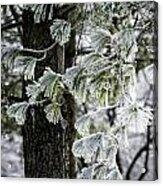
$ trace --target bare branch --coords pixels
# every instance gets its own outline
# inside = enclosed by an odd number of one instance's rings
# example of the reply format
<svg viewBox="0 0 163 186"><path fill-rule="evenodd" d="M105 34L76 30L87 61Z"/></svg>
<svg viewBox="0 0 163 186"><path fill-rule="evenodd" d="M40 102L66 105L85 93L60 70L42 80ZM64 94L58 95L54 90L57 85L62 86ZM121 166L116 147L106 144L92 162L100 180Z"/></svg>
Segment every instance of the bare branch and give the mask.
<svg viewBox="0 0 163 186"><path fill-rule="evenodd" d="M145 159L144 166L145 171L141 174L138 180L142 180L148 172L148 166L149 152L150 137L150 126L148 126L147 129L147 136L146 151L146 155Z"/></svg>
<svg viewBox="0 0 163 186"><path fill-rule="evenodd" d="M18 21L20 22L6 24L1 25L1 31L5 31L9 29L15 28L19 26L22 26L22 21Z"/></svg>
<svg viewBox="0 0 163 186"><path fill-rule="evenodd" d="M45 53L52 49L56 46L57 42L54 42L52 45L47 48L39 50L33 49L23 48L25 49L20 49L21 51L35 53Z"/></svg>
<svg viewBox="0 0 163 186"><path fill-rule="evenodd" d="M139 176L138 180L142 180L147 173L148 171L148 167L149 151L149 145L151 141L150 136L150 126L148 126L147 129L147 141L145 145L140 149L134 158L131 164L130 165L130 166L126 174L126 180L130 180L130 176L131 172L134 167L135 164L142 154L144 152L146 152L146 155L144 165L145 171Z"/></svg>

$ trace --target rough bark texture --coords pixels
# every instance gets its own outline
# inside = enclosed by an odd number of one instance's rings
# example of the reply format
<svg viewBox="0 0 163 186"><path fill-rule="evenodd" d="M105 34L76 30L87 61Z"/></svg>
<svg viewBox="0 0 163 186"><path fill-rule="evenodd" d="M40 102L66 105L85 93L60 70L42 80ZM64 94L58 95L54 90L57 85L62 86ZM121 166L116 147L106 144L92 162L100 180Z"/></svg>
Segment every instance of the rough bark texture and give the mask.
<svg viewBox="0 0 163 186"><path fill-rule="evenodd" d="M66 90L64 94L65 103L62 107L62 113L63 117L67 122L67 126L64 128L62 125L62 121L56 124L50 123L46 118L46 116L43 110L40 106L31 106L28 110L27 114L27 118L24 125L22 129L23 141L23 146L25 166L25 177L32 177L63 178L75 178L75 160L71 151L72 146L75 136L75 131L74 127L75 117L74 109L75 103L73 98L71 94ZM34 23L33 13L29 11L24 11L23 20L23 46L26 48L39 49L43 49L49 47L53 42L50 35L49 22L39 23ZM35 80L37 80L43 73L45 66L49 66L55 71L59 71L58 66L62 56L57 52L60 50L60 46L56 46L55 48L48 52L47 58L43 61L39 62L36 66L35 75ZM66 46L65 53L65 67L70 67L75 53L75 35L76 34L72 33L70 41ZM26 55L32 55L27 53Z"/></svg>
<svg viewBox="0 0 163 186"><path fill-rule="evenodd" d="M49 123L45 116L45 113L44 113L42 108L38 107L32 107L34 108L29 108L27 115L28 119L26 121L22 131L23 131L23 145L25 164L25 176L28 177L43 177L62 178L63 176L63 166L64 162L63 157L63 148L62 144L63 138L63 134L64 132L60 124L58 124L54 125L53 123Z"/></svg>

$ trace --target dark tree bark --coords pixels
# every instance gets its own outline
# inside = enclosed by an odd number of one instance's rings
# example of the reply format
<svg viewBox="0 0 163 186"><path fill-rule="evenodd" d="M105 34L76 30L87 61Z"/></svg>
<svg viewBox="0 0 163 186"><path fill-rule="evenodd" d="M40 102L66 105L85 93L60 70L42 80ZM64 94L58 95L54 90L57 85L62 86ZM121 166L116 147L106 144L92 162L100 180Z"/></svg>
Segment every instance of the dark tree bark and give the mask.
<svg viewBox="0 0 163 186"><path fill-rule="evenodd" d="M44 113L42 108L38 107L30 107L27 114L28 119L26 121L22 131L23 133L23 145L25 165L25 176L28 177L34 177L38 178L39 177L43 177L62 178L63 176L63 166L64 162L63 157L63 148L62 144L63 138L63 134L64 132L60 124L58 124L54 125L53 123L49 123L45 116L45 113Z"/></svg>
<svg viewBox="0 0 163 186"><path fill-rule="evenodd" d="M42 107L37 105L29 107L25 123L22 128L23 142L23 146L25 166L25 177L32 177L63 178L75 178L75 159L71 151L72 146L75 136L74 121L75 123L75 102L72 95L66 89L63 96L65 103L62 107L62 114L64 119L67 123L66 127L62 127L62 121L56 124L50 123L47 119ZM43 49L48 47L53 44L50 34L50 30L49 28L50 24L48 21L41 23L34 23L34 14L29 10L25 10L23 14L23 46L26 48L39 49ZM50 67L55 71L59 71L59 62L61 62L62 58L60 55L61 47L58 45L48 52L46 59L40 62L36 65L35 74L35 80L38 80L43 73L46 66ZM66 44L65 55L65 67L69 67L72 66L73 58L75 54L75 35L74 30L71 34L70 42ZM39 57L43 54L38 54L40 55L36 57ZM27 54L25 55L31 55L31 53Z"/></svg>

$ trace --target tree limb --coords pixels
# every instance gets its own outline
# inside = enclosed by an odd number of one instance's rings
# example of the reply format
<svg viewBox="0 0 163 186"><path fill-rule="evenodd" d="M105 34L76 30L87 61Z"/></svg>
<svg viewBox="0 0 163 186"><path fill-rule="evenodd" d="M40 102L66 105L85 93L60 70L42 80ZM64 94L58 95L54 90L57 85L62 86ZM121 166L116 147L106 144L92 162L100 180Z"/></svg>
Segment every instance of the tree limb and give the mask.
<svg viewBox="0 0 163 186"><path fill-rule="evenodd" d="M130 166L126 174L126 180L130 180L130 174L135 164L141 155L146 149L146 145L142 147L138 152L134 158L131 164L130 165Z"/></svg>
<svg viewBox="0 0 163 186"><path fill-rule="evenodd" d="M142 180L147 173L148 171L148 167L149 151L149 145L151 141L150 136L150 126L148 126L147 131L147 141L145 145L140 149L134 158L131 164L130 165L130 166L126 174L126 180L130 180L130 176L131 172L134 167L135 164L139 158L142 154L144 152L146 152L146 155L144 165L145 171L139 176L138 180Z"/></svg>
<svg viewBox="0 0 163 186"><path fill-rule="evenodd" d="M1 30L2 32L7 30L10 29L20 26L22 26L22 21L18 21L20 22L6 24L1 25Z"/></svg>
<svg viewBox="0 0 163 186"><path fill-rule="evenodd" d="M150 126L148 126L147 129L147 138L146 151L146 155L145 159L144 166L145 171L140 175L138 180L142 180L148 172L148 164L149 154L149 150L150 136Z"/></svg>

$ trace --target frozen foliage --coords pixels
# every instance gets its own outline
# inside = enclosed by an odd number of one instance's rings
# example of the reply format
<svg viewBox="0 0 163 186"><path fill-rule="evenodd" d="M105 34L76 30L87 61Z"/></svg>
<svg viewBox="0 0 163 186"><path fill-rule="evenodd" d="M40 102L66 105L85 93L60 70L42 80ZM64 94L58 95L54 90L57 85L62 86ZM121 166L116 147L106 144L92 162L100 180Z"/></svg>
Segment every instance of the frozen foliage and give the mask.
<svg viewBox="0 0 163 186"><path fill-rule="evenodd" d="M116 165L112 166L108 165L109 164L104 162L100 164L95 164L93 167L93 176L92 174L93 179L98 179L113 180L121 180L122 178L122 177L117 166Z"/></svg>
<svg viewBox="0 0 163 186"><path fill-rule="evenodd" d="M82 172L78 175L78 178L83 179L96 179L113 180L121 180L122 178L122 177L119 171L117 166L111 167L113 166L111 166L106 163L97 163L87 168L83 168Z"/></svg>
<svg viewBox="0 0 163 186"><path fill-rule="evenodd" d="M55 125L61 118L62 120L62 117L60 109L60 104L57 102L58 101L53 99L53 103L46 106L44 110L46 114L46 116L49 121L54 123Z"/></svg>
<svg viewBox="0 0 163 186"><path fill-rule="evenodd" d="M36 101L38 96L39 96L40 92L41 92L41 88L39 83L35 82L33 84L29 84L26 88L26 93L29 98L29 101L32 102Z"/></svg>
<svg viewBox="0 0 163 186"><path fill-rule="evenodd" d="M89 168L83 168L82 173L77 176L80 178L85 179L122 179L121 175L116 164L117 143L117 139L112 135L110 134L106 134L98 132L98 133L87 136L89 137L84 137L81 139L76 141L73 145L72 151L76 157L83 157L85 160L85 162L91 164ZM95 163L93 162L99 162L97 163L93 164Z"/></svg>
<svg viewBox="0 0 163 186"><path fill-rule="evenodd" d="M108 30L102 29L97 30L95 33L94 32L91 38L92 46L93 47L97 50L97 51L102 52L104 48L106 45L107 44L110 42L111 38L111 34Z"/></svg>
<svg viewBox="0 0 163 186"><path fill-rule="evenodd" d="M99 8L97 4L93 11L95 16L93 24L89 19L90 24L87 29L90 36L91 48L90 52L80 60L72 67L68 68L64 74L63 72L58 73L54 72L48 67L40 79L27 87L27 94L32 104L39 100L40 92L46 99L50 99L51 103L44 108L47 117L50 122L56 123L60 120L64 123L61 112L61 108L64 104L63 93L66 90L76 98L76 102L85 105L86 109L84 114L77 114L78 117L75 124L78 135L76 140L73 144L72 151L75 157L79 158L83 158L87 166L82 169L77 176L78 178L95 179L123 179L119 169L116 157L119 149L128 145L128 139L129 129L132 128L132 132L140 134L146 134L147 127L153 125L153 113L154 109L151 100L153 96L150 91L154 89L152 75L154 66L150 64L153 59L150 59L153 55L150 49L153 41L146 32L154 26L150 21L153 16L147 16L152 7L148 6L144 10L144 3L136 5L132 4L110 3ZM56 18L53 22L50 28L51 36L62 48L62 66L65 62L65 45L69 40L72 28L70 22ZM18 56L16 59L17 66L15 72L23 73L27 79L33 79L36 62L35 58L23 56ZM17 122L23 124L29 103L25 102L13 104L9 107L8 112L9 116L15 117ZM101 15L99 20L97 10L104 11L106 15ZM98 24L101 20L104 22L110 21L106 25ZM43 6L40 6L40 11L37 11L40 18ZM142 10L146 15L146 19L142 17ZM142 64L138 61L143 57ZM87 105L92 105L91 109ZM142 84L142 75L144 79Z"/></svg>
<svg viewBox="0 0 163 186"><path fill-rule="evenodd" d="M82 116L77 120L75 126L79 134L83 136L89 135L93 133L100 132L106 132L104 133L113 132L114 127L116 126L112 127L111 125L111 121L109 121L109 118L107 114L108 110L112 110L115 106L111 106L109 107L99 108L98 110L90 112L89 113Z"/></svg>
<svg viewBox="0 0 163 186"><path fill-rule="evenodd" d="M113 42L115 45L115 49L121 57L125 62L134 63L135 61L135 57L136 53L138 50L137 46L137 42L136 41L138 37L140 34L140 30L136 30L130 29L132 30L125 30L117 33L113 35Z"/></svg>
<svg viewBox="0 0 163 186"><path fill-rule="evenodd" d="M19 125L23 125L25 121L26 117L26 112L28 108L29 104L30 103L24 102L20 102L22 103L17 103L13 104L10 106L9 107L7 111L7 113L10 117L14 117L16 121Z"/></svg>
<svg viewBox="0 0 163 186"><path fill-rule="evenodd" d="M104 153L106 148L111 145L106 143L104 149L101 148L99 140L94 140L94 138L99 137L99 131L102 133L103 138L109 131L117 141L118 145L121 145L122 136L124 136L124 143L128 143L127 139L128 127L132 128L137 133L146 133L147 126L151 125L153 122L153 110L145 105L144 103L137 99L137 83L136 61L137 54L139 50L138 47L138 41L146 25L144 27L132 29L132 28L123 29L112 34L108 31L99 30L92 36L92 45L94 52L88 55L84 62L78 65L83 68L78 75L77 84L77 89L86 94L84 100L88 101L89 96L94 98L96 100L102 100L98 106L99 110L94 112L90 111L85 115L80 117L77 121L75 125L78 132L82 137L74 143L73 152L75 156L84 158L86 162L92 163L91 168L84 168L79 176L81 178L93 177L97 179L107 179L107 172L108 166L99 166L95 169L93 168L98 160L100 152ZM111 104L116 104L116 115L114 119L114 125L110 128L109 118L101 105L107 108ZM109 158L103 156L100 160L101 163L109 162ZM111 46L110 57L106 52L109 45ZM113 162L115 154L112 151L110 155ZM112 175L120 175L120 171L116 170ZM86 86L79 87L82 81L84 81ZM112 179L112 176L108 175L108 179ZM99 149L95 144L99 145ZM98 150L98 152L94 153Z"/></svg>
<svg viewBox="0 0 163 186"><path fill-rule="evenodd" d="M26 56L18 56L15 60L14 71L14 72L22 75L24 74L26 79L34 79L34 71L36 64L36 59L32 57Z"/></svg>
<svg viewBox="0 0 163 186"><path fill-rule="evenodd" d="M39 80L40 85L42 93L43 92L44 92L44 96L50 98L52 101L52 103L46 106L44 110L45 110L47 118L50 122L57 123L61 117L61 112L60 108L62 100L62 94L63 88L62 77L61 75L54 72L49 68L47 68L43 75Z"/></svg>
<svg viewBox="0 0 163 186"><path fill-rule="evenodd" d="M150 65L143 69L139 72L137 77L135 77L135 82L130 83L129 87L128 88L128 93L124 95L124 102L122 107L117 108L117 115L119 122L120 122L127 126L128 125L133 131L143 133L145 132L148 125L152 125L153 121L153 113L152 113L154 109L151 102L153 102L153 87L151 90L151 88L154 84L154 72L155 70L153 65Z"/></svg>
<svg viewBox="0 0 163 186"><path fill-rule="evenodd" d="M46 97L48 97L52 98L55 91L55 89L57 86L61 78L61 75L59 74L57 74L54 72L49 68L47 68L43 75L39 80L40 86L43 92L44 91L46 92L44 93Z"/></svg>
<svg viewBox="0 0 163 186"><path fill-rule="evenodd" d="M132 101L131 102L125 101L127 102L123 104L125 105L117 109L117 114L119 122L121 122L123 125L128 126L129 124L130 128L132 125L132 129L136 132L144 133L148 125L152 124L153 119L153 115L150 108L144 108L143 103L140 103Z"/></svg>
<svg viewBox="0 0 163 186"><path fill-rule="evenodd" d="M76 76L80 71L80 69L76 66L74 66L74 67L66 69L66 73L64 74L63 81L70 89L73 89L74 83L74 79Z"/></svg>
<svg viewBox="0 0 163 186"><path fill-rule="evenodd" d="M106 134L98 132L98 133L90 135L76 141L73 146L72 150L75 156L84 158L86 163L90 163L96 161L96 162L100 162L107 161L108 164L113 165L115 164L115 159L117 143L116 137L115 139L114 136L110 134Z"/></svg>
<svg viewBox="0 0 163 186"><path fill-rule="evenodd" d="M70 34L71 30L71 24L67 22L64 20L55 19L52 26L50 28L51 33L53 40L54 38L56 42L57 42L62 46L69 41Z"/></svg>

